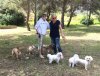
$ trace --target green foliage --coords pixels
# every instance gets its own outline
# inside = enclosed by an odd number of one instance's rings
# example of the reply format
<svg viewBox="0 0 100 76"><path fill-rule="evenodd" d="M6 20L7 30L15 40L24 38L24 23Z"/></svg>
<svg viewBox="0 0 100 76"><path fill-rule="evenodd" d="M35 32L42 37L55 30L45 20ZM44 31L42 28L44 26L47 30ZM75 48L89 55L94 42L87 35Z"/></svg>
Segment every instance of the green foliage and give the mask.
<svg viewBox="0 0 100 76"><path fill-rule="evenodd" d="M98 20L100 23L100 17L99 15Z"/></svg>
<svg viewBox="0 0 100 76"><path fill-rule="evenodd" d="M25 16L23 14L12 9L2 9L0 12L1 13L0 16L0 24L5 25L19 25L17 26L22 25L23 25L25 20Z"/></svg>
<svg viewBox="0 0 100 76"><path fill-rule="evenodd" d="M91 25L95 22L94 21L93 19L83 18L80 22L82 24L87 25Z"/></svg>

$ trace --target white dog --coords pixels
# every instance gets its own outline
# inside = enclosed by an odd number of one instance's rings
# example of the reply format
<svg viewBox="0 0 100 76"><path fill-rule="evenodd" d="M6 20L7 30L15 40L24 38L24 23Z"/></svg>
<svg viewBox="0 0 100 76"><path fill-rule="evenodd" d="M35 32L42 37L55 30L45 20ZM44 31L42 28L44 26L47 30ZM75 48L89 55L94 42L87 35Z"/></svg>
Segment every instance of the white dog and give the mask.
<svg viewBox="0 0 100 76"><path fill-rule="evenodd" d="M94 60L93 59L91 56L85 56L85 59L78 59L78 63L83 64L85 68L86 71L88 67L89 64L90 66L90 62Z"/></svg>
<svg viewBox="0 0 100 76"><path fill-rule="evenodd" d="M56 61L58 64L60 60L63 59L63 54L60 52L59 52L55 55L47 54L47 58L49 59L49 63L53 63L51 62Z"/></svg>
<svg viewBox="0 0 100 76"><path fill-rule="evenodd" d="M78 54L74 54L74 56L70 58L69 59L69 65L70 67L74 67L78 62L79 58L79 55Z"/></svg>

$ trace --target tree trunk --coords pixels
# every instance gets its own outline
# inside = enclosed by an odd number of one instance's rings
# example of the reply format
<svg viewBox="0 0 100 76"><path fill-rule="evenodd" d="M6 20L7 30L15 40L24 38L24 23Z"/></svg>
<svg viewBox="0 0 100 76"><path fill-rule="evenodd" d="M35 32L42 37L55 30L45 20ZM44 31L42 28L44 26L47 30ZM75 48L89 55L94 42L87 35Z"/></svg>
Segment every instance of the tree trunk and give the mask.
<svg viewBox="0 0 100 76"><path fill-rule="evenodd" d="M61 16L62 28L64 28L64 20L65 8L65 0L64 0L62 6L62 13L61 11L62 15Z"/></svg>
<svg viewBox="0 0 100 76"><path fill-rule="evenodd" d="M30 10L30 0L27 0L28 6L28 7L27 11L28 9L27 14L27 19L26 24L28 31L31 31L29 25L28 21L29 22Z"/></svg>
<svg viewBox="0 0 100 76"><path fill-rule="evenodd" d="M35 7L34 18L34 26L35 26L37 19L37 0L35 0Z"/></svg>
<svg viewBox="0 0 100 76"><path fill-rule="evenodd" d="M92 15L91 10L89 10L89 16L88 17L90 21L91 18L91 13Z"/></svg>
<svg viewBox="0 0 100 76"><path fill-rule="evenodd" d="M50 16L51 12L50 5L47 12L47 21L49 21Z"/></svg>
<svg viewBox="0 0 100 76"><path fill-rule="evenodd" d="M71 11L69 19L67 26L68 28L70 25L70 23L72 19L74 12L74 11L71 7Z"/></svg>

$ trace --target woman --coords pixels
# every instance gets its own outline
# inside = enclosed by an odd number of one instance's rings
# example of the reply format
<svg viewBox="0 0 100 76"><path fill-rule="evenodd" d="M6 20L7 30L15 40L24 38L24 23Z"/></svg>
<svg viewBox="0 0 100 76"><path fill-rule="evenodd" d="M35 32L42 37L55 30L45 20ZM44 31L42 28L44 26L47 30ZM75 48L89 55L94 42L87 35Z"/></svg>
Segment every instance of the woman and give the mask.
<svg viewBox="0 0 100 76"><path fill-rule="evenodd" d="M64 33L63 35L61 24L59 20L57 20L57 16L56 15L52 15L51 19L52 19L50 23L49 22L50 26L50 35L51 41L53 45L54 53L55 54L58 52L56 51L61 52L62 52L62 50L60 44L60 33L61 31L62 38L64 38ZM60 31L58 30L60 29Z"/></svg>

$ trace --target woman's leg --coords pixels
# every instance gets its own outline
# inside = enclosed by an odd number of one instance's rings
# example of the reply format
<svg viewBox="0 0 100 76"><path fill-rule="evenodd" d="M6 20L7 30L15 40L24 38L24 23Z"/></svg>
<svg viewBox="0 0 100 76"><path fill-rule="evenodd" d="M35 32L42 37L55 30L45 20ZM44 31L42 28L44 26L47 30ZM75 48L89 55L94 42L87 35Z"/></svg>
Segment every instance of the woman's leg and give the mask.
<svg viewBox="0 0 100 76"><path fill-rule="evenodd" d="M44 58L42 54L42 50L43 42L43 37L45 36L41 35L40 36L38 41L39 45L39 50L38 48L39 52L40 58Z"/></svg>
<svg viewBox="0 0 100 76"><path fill-rule="evenodd" d="M60 38L56 38L55 42L56 40L56 48L59 52L63 52L62 51L60 44Z"/></svg>
<svg viewBox="0 0 100 76"><path fill-rule="evenodd" d="M51 38L51 43L53 46L54 54L58 53L57 52L56 46L56 42L55 38Z"/></svg>

